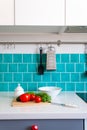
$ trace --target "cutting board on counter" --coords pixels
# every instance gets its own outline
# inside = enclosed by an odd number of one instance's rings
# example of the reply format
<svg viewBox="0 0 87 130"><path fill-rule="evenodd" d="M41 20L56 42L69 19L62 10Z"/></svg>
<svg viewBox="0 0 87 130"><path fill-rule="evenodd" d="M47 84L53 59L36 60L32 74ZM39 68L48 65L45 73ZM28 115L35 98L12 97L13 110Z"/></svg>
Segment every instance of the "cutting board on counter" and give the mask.
<svg viewBox="0 0 87 130"><path fill-rule="evenodd" d="M44 105L49 105L51 103L45 102L36 103L32 101L26 102L19 102L15 100L17 99L13 99L11 105L13 107L19 107L32 106L37 106L41 105L39 106Z"/></svg>

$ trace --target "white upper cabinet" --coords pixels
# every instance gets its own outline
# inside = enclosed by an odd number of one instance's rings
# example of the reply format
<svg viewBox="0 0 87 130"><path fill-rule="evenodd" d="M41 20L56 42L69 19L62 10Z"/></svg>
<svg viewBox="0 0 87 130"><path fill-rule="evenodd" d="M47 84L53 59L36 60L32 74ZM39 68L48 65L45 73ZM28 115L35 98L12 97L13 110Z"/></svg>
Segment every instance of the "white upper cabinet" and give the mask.
<svg viewBox="0 0 87 130"><path fill-rule="evenodd" d="M65 3L64 1L66 0L15 0L15 24L18 25L45 25L43 26L48 25L48 26L55 25L53 26L58 25L64 25L64 11Z"/></svg>
<svg viewBox="0 0 87 130"><path fill-rule="evenodd" d="M66 25L84 25L82 26L87 25L87 0L66 0Z"/></svg>
<svg viewBox="0 0 87 130"><path fill-rule="evenodd" d="M0 25L14 25L14 0L0 0Z"/></svg>

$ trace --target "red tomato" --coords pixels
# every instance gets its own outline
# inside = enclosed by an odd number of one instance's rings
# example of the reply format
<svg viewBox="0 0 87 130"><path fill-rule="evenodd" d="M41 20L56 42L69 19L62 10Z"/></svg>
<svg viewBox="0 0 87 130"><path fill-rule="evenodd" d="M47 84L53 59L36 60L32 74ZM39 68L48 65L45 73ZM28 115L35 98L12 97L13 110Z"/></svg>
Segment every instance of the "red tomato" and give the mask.
<svg viewBox="0 0 87 130"><path fill-rule="evenodd" d="M35 98L35 102L38 103L40 103L42 99L41 98L40 96L36 96Z"/></svg>
<svg viewBox="0 0 87 130"><path fill-rule="evenodd" d="M32 125L31 130L38 130L38 126L36 125Z"/></svg>
<svg viewBox="0 0 87 130"><path fill-rule="evenodd" d="M30 94L30 100L33 101L34 101L36 96L34 95L36 94Z"/></svg>
<svg viewBox="0 0 87 130"><path fill-rule="evenodd" d="M25 94L20 95L20 101L22 102L26 102L30 101L30 94L25 93Z"/></svg>

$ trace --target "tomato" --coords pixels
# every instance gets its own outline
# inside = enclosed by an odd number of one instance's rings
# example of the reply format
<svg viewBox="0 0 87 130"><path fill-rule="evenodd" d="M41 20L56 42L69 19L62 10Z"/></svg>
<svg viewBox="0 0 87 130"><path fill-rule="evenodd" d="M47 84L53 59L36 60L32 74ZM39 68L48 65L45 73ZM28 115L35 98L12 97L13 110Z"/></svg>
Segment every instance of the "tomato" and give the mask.
<svg viewBox="0 0 87 130"><path fill-rule="evenodd" d="M40 96L36 96L35 98L35 102L38 103L40 103L42 100Z"/></svg>
<svg viewBox="0 0 87 130"><path fill-rule="evenodd" d="M20 95L20 101L22 102L26 102L30 101L30 94L25 93L25 94Z"/></svg>
<svg viewBox="0 0 87 130"><path fill-rule="evenodd" d="M38 126L36 125L32 125L31 130L38 130Z"/></svg>
<svg viewBox="0 0 87 130"><path fill-rule="evenodd" d="M33 101L34 101L36 96L34 95L36 94L30 94L30 100Z"/></svg>

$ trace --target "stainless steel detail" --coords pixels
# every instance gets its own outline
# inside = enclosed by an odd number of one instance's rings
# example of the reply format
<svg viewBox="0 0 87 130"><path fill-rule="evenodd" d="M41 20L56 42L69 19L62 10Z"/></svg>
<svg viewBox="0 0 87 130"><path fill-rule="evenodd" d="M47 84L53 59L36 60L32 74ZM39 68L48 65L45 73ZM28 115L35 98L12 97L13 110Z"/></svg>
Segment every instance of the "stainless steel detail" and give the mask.
<svg viewBox="0 0 87 130"><path fill-rule="evenodd" d="M59 105L65 107L77 108L77 105L71 104L59 103L51 102L51 104L55 105Z"/></svg>
<svg viewBox="0 0 87 130"><path fill-rule="evenodd" d="M56 70L56 58L55 53L55 49L52 45L48 47L47 56L46 69L47 70Z"/></svg>
<svg viewBox="0 0 87 130"><path fill-rule="evenodd" d="M24 42L20 41L22 42L16 42L15 40L15 44L26 44L24 43L29 44L43 44L41 45L46 44L47 45L51 44L60 46L62 44L87 44L87 42L63 42L60 40L56 41L50 42L47 41L47 42L40 41L42 42ZM4 44L3 43L7 44L9 42L7 41L2 41L4 42L0 42L0 44ZM10 42L13 43L14 45L14 42Z"/></svg>

